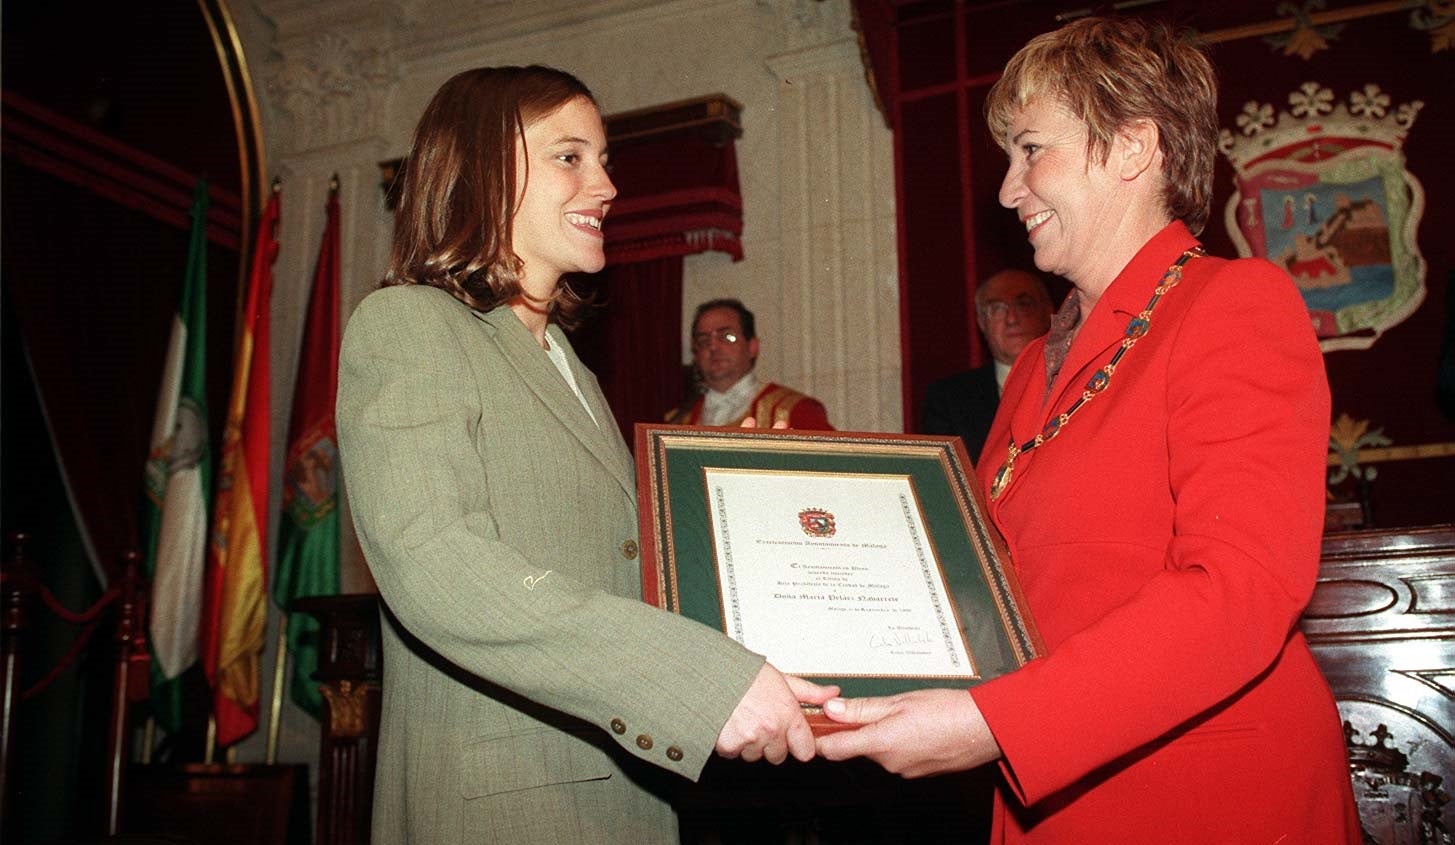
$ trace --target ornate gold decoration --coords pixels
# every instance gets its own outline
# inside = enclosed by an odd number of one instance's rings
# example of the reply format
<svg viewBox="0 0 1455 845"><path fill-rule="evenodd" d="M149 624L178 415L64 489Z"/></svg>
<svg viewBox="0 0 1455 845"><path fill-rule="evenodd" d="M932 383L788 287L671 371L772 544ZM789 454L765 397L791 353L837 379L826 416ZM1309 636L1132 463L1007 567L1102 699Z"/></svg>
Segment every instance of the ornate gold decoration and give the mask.
<svg viewBox="0 0 1455 845"><path fill-rule="evenodd" d="M320 685L320 690L329 707L329 730L334 737L362 737L365 732L365 711L369 689L369 684L357 684L348 680L342 680L335 683L327 683Z"/></svg>
<svg viewBox="0 0 1455 845"><path fill-rule="evenodd" d="M226 0L198 0L198 5L216 51L231 107L241 178L241 219L245 223L239 228L240 258L249 255L254 235L251 224L255 210L266 202L262 186L267 172L266 157L261 122L261 113L247 59L238 31ZM250 269L250 261L239 260L238 310L244 307L245 285Z"/></svg>
<svg viewBox="0 0 1455 845"><path fill-rule="evenodd" d="M1410 24L1413 28L1428 32L1431 40L1431 53L1437 53L1455 46L1455 0L1429 0L1423 7L1415 10L1411 15Z"/></svg>
<svg viewBox="0 0 1455 845"><path fill-rule="evenodd" d="M1340 24L1315 25L1313 18L1316 11L1325 8L1325 0L1307 0L1301 8L1292 3L1281 3L1277 8L1278 14L1292 16L1296 22L1291 34L1281 34L1266 36L1264 40L1271 46L1281 49L1284 56L1297 55L1308 61L1315 53L1329 49L1329 41L1337 38L1344 25Z"/></svg>
<svg viewBox="0 0 1455 845"><path fill-rule="evenodd" d="M1367 490L1366 485L1377 477L1379 471L1372 464L1392 461L1434 459L1455 456L1455 443L1430 443L1394 447L1391 440L1383 435L1383 428L1370 429L1370 420L1354 420L1348 413L1341 413L1330 429L1328 465L1331 469L1327 478L1326 499L1334 503L1344 499L1344 494L1336 495L1333 488L1351 478L1355 480L1356 496L1368 495L1356 491Z"/></svg>
<svg viewBox="0 0 1455 845"><path fill-rule="evenodd" d="M1371 466L1361 467L1359 463L1359 450L1364 447L1387 446L1393 442L1383 435L1382 428L1370 431L1370 420L1355 420L1346 413L1342 413L1331 427L1330 440L1330 450L1338 457L1338 466L1330 474L1329 485L1337 485L1350 476L1362 480L1373 480L1377 475L1377 469Z"/></svg>
<svg viewBox="0 0 1455 845"><path fill-rule="evenodd" d="M1286 3L1278 7L1279 13L1289 17L1226 28L1202 34L1199 39L1209 44L1262 36L1274 47L1283 47L1285 55L1300 55L1306 60L1317 51L1328 48L1328 40L1337 34L1337 29L1329 30L1330 25L1411 9L1410 27L1430 33L1432 54L1455 47L1455 0L1383 0L1375 2L1323 11L1309 11L1314 8L1323 9L1322 2L1316 7L1309 3L1301 14L1294 5ZM1091 13L1091 8L1057 16L1058 20Z"/></svg>

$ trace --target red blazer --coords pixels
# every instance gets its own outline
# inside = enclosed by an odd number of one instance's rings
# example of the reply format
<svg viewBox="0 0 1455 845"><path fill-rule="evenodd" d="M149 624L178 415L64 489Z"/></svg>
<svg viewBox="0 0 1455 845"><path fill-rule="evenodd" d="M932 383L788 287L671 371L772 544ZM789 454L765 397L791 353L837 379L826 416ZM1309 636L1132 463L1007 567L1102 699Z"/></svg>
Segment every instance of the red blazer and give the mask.
<svg viewBox="0 0 1455 845"><path fill-rule="evenodd" d="M1047 656L971 692L1003 751L1004 784L996 803L995 842L1358 843L1358 830L1340 721L1330 692L1295 624L1312 593L1319 562L1330 402L1323 362L1303 303L1288 276L1266 261L1195 258L1153 312L1150 331L1121 360L1108 388L1069 420L1055 439L1017 459L1012 483L989 512L1007 540L1027 602L1047 646ZM1181 223L1173 223L1149 241L1106 291L1081 328L1047 396L1044 338L1024 350L1010 376L978 468L986 492L1012 438L1023 444L1068 407L1119 344L1129 319L1144 309L1165 269L1196 242Z"/></svg>

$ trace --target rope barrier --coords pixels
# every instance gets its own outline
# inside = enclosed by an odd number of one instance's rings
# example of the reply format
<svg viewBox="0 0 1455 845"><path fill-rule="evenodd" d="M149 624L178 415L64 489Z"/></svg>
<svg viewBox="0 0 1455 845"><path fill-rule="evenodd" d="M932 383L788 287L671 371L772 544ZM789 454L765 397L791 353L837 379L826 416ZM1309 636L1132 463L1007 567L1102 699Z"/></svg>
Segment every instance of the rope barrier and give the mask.
<svg viewBox="0 0 1455 845"><path fill-rule="evenodd" d="M99 624L101 612L119 599L122 593L119 586L112 586L87 609L79 612L68 610L54 595L47 586L32 578L31 584L45 606L54 614L67 623L85 626L55 666L43 677L33 684L21 694L21 701L28 700L41 693L75 662Z"/></svg>
<svg viewBox="0 0 1455 845"><path fill-rule="evenodd" d="M86 624L79 636L75 639L66 653L49 672L21 694L21 700L26 701L41 693L63 673L76 659L82 651L94 631L99 624L99 620L92 620Z"/></svg>
<svg viewBox="0 0 1455 845"><path fill-rule="evenodd" d="M45 585L36 583L36 590L43 602L51 612L63 620L72 624L83 624L91 622L111 603L121 596L120 587L114 586L109 589L88 609L80 612L71 611L62 605Z"/></svg>

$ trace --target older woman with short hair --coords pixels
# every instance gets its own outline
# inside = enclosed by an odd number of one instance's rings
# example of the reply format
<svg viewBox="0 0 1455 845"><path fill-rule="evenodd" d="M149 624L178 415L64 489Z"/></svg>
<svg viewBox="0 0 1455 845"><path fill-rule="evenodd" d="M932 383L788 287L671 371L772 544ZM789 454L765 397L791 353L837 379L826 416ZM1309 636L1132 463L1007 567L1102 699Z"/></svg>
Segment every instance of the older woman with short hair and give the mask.
<svg viewBox="0 0 1455 845"><path fill-rule="evenodd" d="M1322 526L1329 397L1321 356L1299 294L1287 275L1265 260L1208 258L1195 238L1208 218L1216 128L1214 75L1206 56L1166 28L1133 19L1091 18L1035 38L1013 58L987 100L988 123L1011 159L999 198L1023 220L1039 269L1065 276L1074 286L1045 340L1029 344L1014 366L979 466L991 517L1004 534L1047 655L970 691L940 690L828 703L829 715L863 727L818 739L825 757L868 756L909 777L999 762L1004 776L995 809L996 842L1359 842L1339 715L1296 622L1315 586Z"/></svg>

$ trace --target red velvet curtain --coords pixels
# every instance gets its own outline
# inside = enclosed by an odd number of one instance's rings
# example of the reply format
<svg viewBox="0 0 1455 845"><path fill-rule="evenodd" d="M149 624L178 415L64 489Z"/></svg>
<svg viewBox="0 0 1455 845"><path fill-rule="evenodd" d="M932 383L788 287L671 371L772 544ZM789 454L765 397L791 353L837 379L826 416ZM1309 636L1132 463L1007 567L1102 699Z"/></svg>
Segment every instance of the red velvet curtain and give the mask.
<svg viewBox="0 0 1455 845"><path fill-rule="evenodd" d="M0 228L0 250L9 320L22 337L52 443L36 442L34 450L54 449L94 565L112 568L123 551L137 548L143 473L165 350L185 268L188 232L185 222L192 184L170 185L168 172L130 170L123 158L54 157L54 143L16 135L21 123L7 99L3 177L4 226ZM229 214L231 245L208 244L208 354L214 376L208 379L213 438L220 438L229 381L238 260L236 249L237 198L215 190L214 203ZM31 483L29 455L6 455L6 495L21 496ZM66 142L78 150L100 149L79 142L73 133ZM171 215L170 193L178 193L181 212ZM109 141L111 151L131 155L124 145ZM136 176L149 181L145 186L128 182Z"/></svg>
<svg viewBox="0 0 1455 845"><path fill-rule="evenodd" d="M686 387L682 362L682 285L684 256L714 250L741 260L742 213L734 143L706 137L694 129L679 129L621 141L612 140L613 179L620 192L605 224L608 267L604 272L576 281L578 290L594 292L603 307L574 334L572 341L581 359L595 372L627 443L633 445L633 425L638 422L660 422L665 412L681 403Z"/></svg>
<svg viewBox="0 0 1455 845"><path fill-rule="evenodd" d="M684 388L681 361L681 331L683 256L675 255L611 267L578 286L594 290L604 307L571 338L579 356L596 374L618 424L629 445L633 444L633 425L638 422L661 422L664 412L680 403Z"/></svg>

